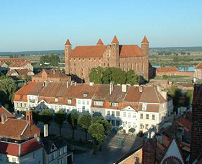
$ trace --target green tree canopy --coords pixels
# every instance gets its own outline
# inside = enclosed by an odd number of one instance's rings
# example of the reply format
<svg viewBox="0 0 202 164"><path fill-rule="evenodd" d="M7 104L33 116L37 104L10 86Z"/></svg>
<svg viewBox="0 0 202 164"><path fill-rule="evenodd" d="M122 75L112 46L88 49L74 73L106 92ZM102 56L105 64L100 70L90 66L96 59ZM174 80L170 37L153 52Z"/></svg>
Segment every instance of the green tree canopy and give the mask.
<svg viewBox="0 0 202 164"><path fill-rule="evenodd" d="M63 126L64 122L66 119L66 112L63 110L59 110L59 111L55 113L54 118L55 122L59 125L60 129L60 136L61 134L61 129Z"/></svg>
<svg viewBox="0 0 202 164"><path fill-rule="evenodd" d="M86 142L87 140L87 133L88 129L91 124L92 119L90 114L83 114L79 116L78 121L78 122L82 127L85 131L86 135Z"/></svg>
<svg viewBox="0 0 202 164"><path fill-rule="evenodd" d="M104 128L102 124L98 123L92 123L89 128L88 131L91 135L95 141L94 143L94 147L98 146L99 148L101 144L106 138L106 136Z"/></svg>
<svg viewBox="0 0 202 164"><path fill-rule="evenodd" d="M126 77L126 83L132 85L141 83L140 82L140 76L136 75L134 71L135 70L129 70L128 72L127 70Z"/></svg>
<svg viewBox="0 0 202 164"><path fill-rule="evenodd" d="M78 117L79 117L77 112L72 112L68 115L67 116L67 120L72 129L72 137L74 140L74 132L77 127L78 121Z"/></svg>
<svg viewBox="0 0 202 164"><path fill-rule="evenodd" d="M99 123L103 125L105 134L108 135L112 128L112 125L106 120L102 117L95 117L92 119L92 123Z"/></svg>
<svg viewBox="0 0 202 164"><path fill-rule="evenodd" d="M40 121L40 114L39 116L40 111L38 110L32 110L33 120L33 121L37 126L38 121Z"/></svg>
<svg viewBox="0 0 202 164"><path fill-rule="evenodd" d="M45 109L41 111L40 114L40 119L44 124L48 124L49 125L52 119L52 111L49 109Z"/></svg>
<svg viewBox="0 0 202 164"><path fill-rule="evenodd" d="M93 67L90 71L89 75L90 81L96 83L94 84L98 84L102 83L102 79L104 70L103 68L99 66L100 67L94 68Z"/></svg>
<svg viewBox="0 0 202 164"><path fill-rule="evenodd" d="M51 66L58 66L58 64L60 61L60 59L58 55L52 54L50 56L48 55L44 55L40 57L40 64L44 65L46 63L50 63Z"/></svg>

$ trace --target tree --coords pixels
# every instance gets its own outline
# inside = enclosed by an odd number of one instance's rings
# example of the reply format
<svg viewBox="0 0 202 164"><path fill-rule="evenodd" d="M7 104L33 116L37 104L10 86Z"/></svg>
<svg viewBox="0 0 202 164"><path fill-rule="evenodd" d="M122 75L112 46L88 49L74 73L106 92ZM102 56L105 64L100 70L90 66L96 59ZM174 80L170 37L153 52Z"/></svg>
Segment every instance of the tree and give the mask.
<svg viewBox="0 0 202 164"><path fill-rule="evenodd" d="M66 112L63 110L59 110L59 111L55 113L54 118L55 122L59 125L60 131L60 136L61 134L61 130L64 124L64 122L66 119Z"/></svg>
<svg viewBox="0 0 202 164"><path fill-rule="evenodd" d="M111 73L112 75L112 69L113 68L109 67L105 69L103 73L102 82L104 84L109 84L112 80Z"/></svg>
<svg viewBox="0 0 202 164"><path fill-rule="evenodd" d="M126 72L122 70L119 68L112 67L111 72L112 72L111 75L111 81L115 82L113 83L116 84L125 84L126 82Z"/></svg>
<svg viewBox="0 0 202 164"><path fill-rule="evenodd" d="M16 85L13 79L9 77L5 76L1 76L0 79L0 95L2 98L1 97L0 101L2 105L6 105L6 103L8 108L11 112L12 110L10 109L13 109L13 102L14 94L16 90Z"/></svg>
<svg viewBox="0 0 202 164"><path fill-rule="evenodd" d="M103 125L105 134L108 135L112 128L112 125L106 120L102 117L95 117L92 119L92 123L99 123Z"/></svg>
<svg viewBox="0 0 202 164"><path fill-rule="evenodd" d="M40 121L41 121L45 124L51 125L50 124L50 123L52 119L52 111L49 109L45 109L41 111L40 114Z"/></svg>
<svg viewBox="0 0 202 164"><path fill-rule="evenodd" d="M88 131L91 135L93 138L94 142L93 146L94 144L94 150L96 147L100 147L102 142L106 139L106 136L104 128L102 124L98 123L92 123L89 128Z"/></svg>
<svg viewBox="0 0 202 164"><path fill-rule="evenodd" d="M186 100L185 103L187 107L189 105L192 104L193 98L193 90L187 90L185 96L186 96Z"/></svg>
<svg viewBox="0 0 202 164"><path fill-rule="evenodd" d="M78 121L78 113L76 112L72 112L68 115L67 116L67 120L70 125L72 129L72 139L74 139L74 132L77 127Z"/></svg>
<svg viewBox="0 0 202 164"><path fill-rule="evenodd" d="M180 105L179 102L179 98L181 97L182 93L182 91L176 86L172 86L168 91L168 95L170 95L173 99L173 103L174 107L176 107Z"/></svg>
<svg viewBox="0 0 202 164"><path fill-rule="evenodd" d="M134 71L135 70L130 70L126 72L126 83L132 85L141 83L140 82L140 76L136 75Z"/></svg>
<svg viewBox="0 0 202 164"><path fill-rule="evenodd" d="M103 68L99 66L100 67L94 68L93 67L90 71L89 75L90 81L95 83L96 84L101 84L102 82L102 78L104 69Z"/></svg>
<svg viewBox="0 0 202 164"><path fill-rule="evenodd" d="M92 119L90 114L84 114L80 115L78 119L78 123L81 125L84 130L86 134L86 142L87 140L87 135L88 129L91 124Z"/></svg>
<svg viewBox="0 0 202 164"><path fill-rule="evenodd" d="M40 114L39 116L40 111L38 110L34 110L32 111L33 117L33 121L37 126L38 121L40 121Z"/></svg>

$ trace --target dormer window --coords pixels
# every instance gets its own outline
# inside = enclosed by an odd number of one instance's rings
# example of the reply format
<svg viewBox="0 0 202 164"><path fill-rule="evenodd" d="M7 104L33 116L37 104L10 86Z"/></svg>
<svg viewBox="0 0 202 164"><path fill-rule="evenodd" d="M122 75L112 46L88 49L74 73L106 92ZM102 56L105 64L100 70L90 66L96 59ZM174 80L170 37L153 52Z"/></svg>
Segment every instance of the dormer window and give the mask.
<svg viewBox="0 0 202 164"><path fill-rule="evenodd" d="M55 98L55 102L58 102L58 98Z"/></svg>
<svg viewBox="0 0 202 164"><path fill-rule="evenodd" d="M70 100L69 98L67 101L68 104L71 104L72 102L71 98Z"/></svg>
<svg viewBox="0 0 202 164"><path fill-rule="evenodd" d="M87 97L89 94L90 93L83 93L83 97Z"/></svg>
<svg viewBox="0 0 202 164"><path fill-rule="evenodd" d="M111 106L116 107L118 106L118 103L114 102L111 102Z"/></svg>

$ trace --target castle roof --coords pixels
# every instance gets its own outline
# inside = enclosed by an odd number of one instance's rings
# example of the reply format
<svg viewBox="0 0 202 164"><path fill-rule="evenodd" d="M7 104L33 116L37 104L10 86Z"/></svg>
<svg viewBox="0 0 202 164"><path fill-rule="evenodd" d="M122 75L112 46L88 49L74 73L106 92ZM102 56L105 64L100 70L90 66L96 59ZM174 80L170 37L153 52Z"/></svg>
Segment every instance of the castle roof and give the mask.
<svg viewBox="0 0 202 164"><path fill-rule="evenodd" d="M139 46L135 45L121 45L119 46L120 50L120 57L122 58L126 57L143 56L143 53Z"/></svg>
<svg viewBox="0 0 202 164"><path fill-rule="evenodd" d="M97 43L97 45L103 45L103 43L101 39L99 39Z"/></svg>
<svg viewBox="0 0 202 164"><path fill-rule="evenodd" d="M116 35L115 35L111 43L119 43L118 39L117 39Z"/></svg>
<svg viewBox="0 0 202 164"><path fill-rule="evenodd" d="M146 36L145 35L141 43L149 43L149 42Z"/></svg>
<svg viewBox="0 0 202 164"><path fill-rule="evenodd" d="M168 67L162 67L156 68L156 71L159 72L177 72L178 70L175 66L172 66Z"/></svg>
<svg viewBox="0 0 202 164"><path fill-rule="evenodd" d="M68 38L65 44L66 45L71 45L70 41L69 40Z"/></svg>

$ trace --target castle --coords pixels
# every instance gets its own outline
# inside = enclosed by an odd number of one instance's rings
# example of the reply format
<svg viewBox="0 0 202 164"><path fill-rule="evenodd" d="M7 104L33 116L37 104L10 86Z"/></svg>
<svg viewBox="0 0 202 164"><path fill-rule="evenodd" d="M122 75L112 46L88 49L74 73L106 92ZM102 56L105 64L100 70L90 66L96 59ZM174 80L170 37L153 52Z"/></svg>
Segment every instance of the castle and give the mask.
<svg viewBox="0 0 202 164"><path fill-rule="evenodd" d="M145 36L141 43L141 48L137 45L120 45L118 40L115 35L110 45L104 45L101 39L98 40L97 45L87 46L78 46L73 49L68 38L65 44L65 74L71 74L76 75L80 78L85 80L85 82L89 83L89 75L90 69L96 67L100 66L104 68L109 67L115 67L120 68L125 71L134 70L137 74L142 76L144 79L149 80L149 42Z"/></svg>

